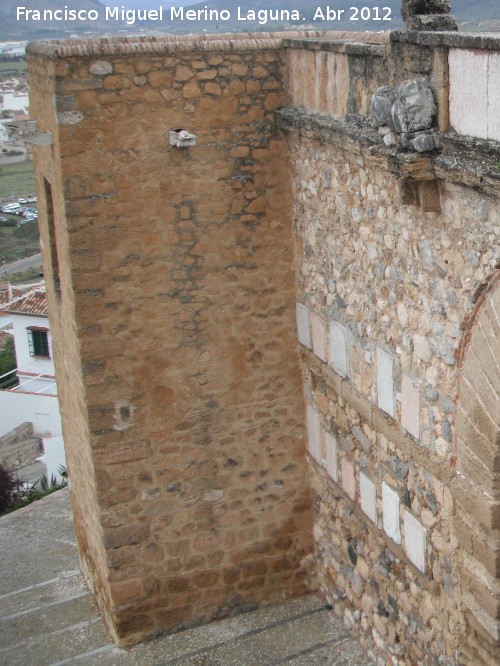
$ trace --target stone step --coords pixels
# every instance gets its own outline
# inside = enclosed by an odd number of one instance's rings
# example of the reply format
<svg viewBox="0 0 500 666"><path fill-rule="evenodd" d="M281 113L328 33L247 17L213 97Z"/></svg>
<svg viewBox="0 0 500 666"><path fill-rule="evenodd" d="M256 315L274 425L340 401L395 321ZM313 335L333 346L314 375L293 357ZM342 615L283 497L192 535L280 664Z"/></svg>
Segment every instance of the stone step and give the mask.
<svg viewBox="0 0 500 666"><path fill-rule="evenodd" d="M0 648L0 666L25 666L31 664L38 666L47 666L59 662L62 658L63 663L69 661L73 662L80 654L87 654L102 650L115 648L101 620L97 615L62 629L53 628L52 632L41 635L22 641L7 648Z"/></svg>
<svg viewBox="0 0 500 666"><path fill-rule="evenodd" d="M83 666L98 664L102 666L131 666L135 664L150 666L160 663L164 666L195 666L204 665L231 666L237 664L243 666L276 666L287 663L303 666L314 664L328 664L334 666L369 666L370 662L358 644L354 643L343 625L318 597L311 596L272 608L259 610L172 635L160 637L153 642L145 643L126 650L115 648L79 657L78 663Z"/></svg>
<svg viewBox="0 0 500 666"><path fill-rule="evenodd" d="M277 666L282 663L297 666L371 666L370 661L348 635L347 631L319 596L313 595L285 602L278 606L265 608L174 634L161 636L127 650L114 646L78 573L79 562L72 529L68 490L65 489L1 519L0 562L4 575L0 577L0 666L65 666L71 664L82 666L191 666Z"/></svg>
<svg viewBox="0 0 500 666"><path fill-rule="evenodd" d="M0 596L0 619L20 612L35 609L51 603L65 601L87 591L82 574L80 570L75 570L48 581L6 594Z"/></svg>
<svg viewBox="0 0 500 666"><path fill-rule="evenodd" d="M51 634L55 628L62 629L81 623L83 619L94 617L96 610L92 599L89 593L79 591L77 595L61 602L47 603L37 607L24 610L0 618L0 631L2 648L8 648L36 638Z"/></svg>

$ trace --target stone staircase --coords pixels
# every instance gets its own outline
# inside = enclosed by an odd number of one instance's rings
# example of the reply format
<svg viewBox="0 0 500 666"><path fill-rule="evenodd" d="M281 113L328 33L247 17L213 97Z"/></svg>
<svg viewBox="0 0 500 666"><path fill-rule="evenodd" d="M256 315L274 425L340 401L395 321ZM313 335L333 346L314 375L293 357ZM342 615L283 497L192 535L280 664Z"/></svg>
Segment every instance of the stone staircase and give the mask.
<svg viewBox="0 0 500 666"><path fill-rule="evenodd" d="M371 662L340 621L336 619L320 597L312 595L170 635L165 635L126 650L114 646L98 614L92 598L83 581L73 532L68 490L66 489L0 519L0 666L24 666L29 663L38 666L62 666L67 664L113 666L278 666L284 664L299 666L373 666Z"/></svg>
<svg viewBox="0 0 500 666"><path fill-rule="evenodd" d="M0 464L4 466L9 472L14 472L22 468L33 464L36 460L43 452L40 438L34 436L33 431L33 426L31 422L25 422L0 438Z"/></svg>

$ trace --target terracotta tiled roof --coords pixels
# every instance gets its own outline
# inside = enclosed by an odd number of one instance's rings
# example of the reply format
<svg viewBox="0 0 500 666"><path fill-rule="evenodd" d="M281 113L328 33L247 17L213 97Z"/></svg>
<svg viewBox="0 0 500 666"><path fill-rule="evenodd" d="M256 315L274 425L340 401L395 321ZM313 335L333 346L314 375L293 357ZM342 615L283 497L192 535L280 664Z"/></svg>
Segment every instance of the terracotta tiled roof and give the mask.
<svg viewBox="0 0 500 666"><path fill-rule="evenodd" d="M46 297L45 286L39 286L31 291L10 301L7 305L0 306L0 313L5 313L48 317L47 302Z"/></svg>

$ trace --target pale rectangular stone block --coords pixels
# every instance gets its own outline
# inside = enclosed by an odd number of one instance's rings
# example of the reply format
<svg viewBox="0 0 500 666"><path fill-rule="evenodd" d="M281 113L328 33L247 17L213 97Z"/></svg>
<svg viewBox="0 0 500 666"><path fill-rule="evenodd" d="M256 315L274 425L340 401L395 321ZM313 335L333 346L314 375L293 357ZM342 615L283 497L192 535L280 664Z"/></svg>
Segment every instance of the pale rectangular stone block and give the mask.
<svg viewBox="0 0 500 666"><path fill-rule="evenodd" d="M326 113L328 109L327 104L327 93L326 95L328 80L331 74L330 70L328 70L328 59L327 61L328 54L323 51L316 51L316 70L315 74L316 78L316 86L317 106L316 111L320 113Z"/></svg>
<svg viewBox="0 0 500 666"><path fill-rule="evenodd" d="M500 53L490 52L488 63L488 139L500 141Z"/></svg>
<svg viewBox="0 0 500 666"><path fill-rule="evenodd" d="M287 65L286 65L289 75L287 81L288 86L287 90L288 96L288 102L290 106L300 106L300 101L297 95L298 82L300 81L298 74L299 67L298 66L297 50L293 49L287 49L286 55L287 61Z"/></svg>
<svg viewBox="0 0 500 666"><path fill-rule="evenodd" d="M404 515L404 528L405 550L408 559L421 571L425 573L426 563L426 530L422 525L412 514L405 510Z"/></svg>
<svg viewBox="0 0 500 666"><path fill-rule="evenodd" d="M308 446L308 450L310 454L320 465L322 464L321 445L321 429L319 413L311 405L307 405L307 424Z"/></svg>
<svg viewBox="0 0 500 666"><path fill-rule="evenodd" d="M450 100L450 122L453 128L459 133L488 139L488 51L475 51L463 49L450 49L449 56Z"/></svg>
<svg viewBox="0 0 500 666"><path fill-rule="evenodd" d="M296 317L297 331L299 343L308 348L308 349L312 349L312 341L309 309L304 305L300 303L296 303Z"/></svg>
<svg viewBox="0 0 500 666"><path fill-rule="evenodd" d="M313 353L325 363L327 359L326 350L326 339L325 322L317 313L311 313L312 343Z"/></svg>
<svg viewBox="0 0 500 666"><path fill-rule="evenodd" d="M383 522L384 532L399 545L401 543L400 520L400 499L398 494L389 486L383 481L382 488Z"/></svg>
<svg viewBox="0 0 500 666"><path fill-rule="evenodd" d="M394 374L394 358L381 348L377 348L377 387L378 407L391 416L395 417L395 397Z"/></svg>
<svg viewBox="0 0 500 666"><path fill-rule="evenodd" d="M337 119L341 119L346 115L347 103L350 87L350 79L348 62L346 54L332 53L328 53L327 60L327 65L329 73L326 86L326 109L328 114Z"/></svg>
<svg viewBox="0 0 500 666"><path fill-rule="evenodd" d="M365 514L377 525L376 512L376 488L375 483L368 478L363 472L360 472L360 499L361 507Z"/></svg>
<svg viewBox="0 0 500 666"><path fill-rule="evenodd" d="M420 388L419 383L404 373L402 378L401 399L401 421L403 428L419 441L420 438L420 411L421 407Z"/></svg>
<svg viewBox="0 0 500 666"><path fill-rule="evenodd" d="M335 438L328 432L324 432L325 458L325 467L327 472L332 479L336 482L338 482L337 455L337 444Z"/></svg>
<svg viewBox="0 0 500 666"><path fill-rule="evenodd" d="M347 495L354 501L356 497L356 484L355 479L354 464L349 460L343 457L341 463L342 482L342 486Z"/></svg>
<svg viewBox="0 0 500 666"><path fill-rule="evenodd" d="M348 365L347 330L343 325L335 321L330 322L328 338L329 348L329 357L330 365L337 373L343 377L348 377Z"/></svg>
<svg viewBox="0 0 500 666"><path fill-rule="evenodd" d="M301 84L304 90L303 103L307 111L314 112L316 106L315 73L315 54L313 51L305 50L301 50L301 56L303 67L303 72L307 72L307 75L301 80Z"/></svg>

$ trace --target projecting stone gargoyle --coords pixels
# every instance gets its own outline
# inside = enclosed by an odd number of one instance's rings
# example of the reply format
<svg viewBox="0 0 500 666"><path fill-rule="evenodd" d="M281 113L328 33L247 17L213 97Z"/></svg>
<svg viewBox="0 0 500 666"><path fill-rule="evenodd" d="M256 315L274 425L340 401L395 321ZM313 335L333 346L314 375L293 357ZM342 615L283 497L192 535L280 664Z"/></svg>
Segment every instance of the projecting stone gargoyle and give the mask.
<svg viewBox="0 0 500 666"><path fill-rule="evenodd" d="M384 141L387 146L400 146L413 149L419 152L425 152L440 149L441 143L438 131L433 126L437 108L431 88L425 81L408 80L403 82L396 88L385 86L378 88L372 96L372 112Z"/></svg>

